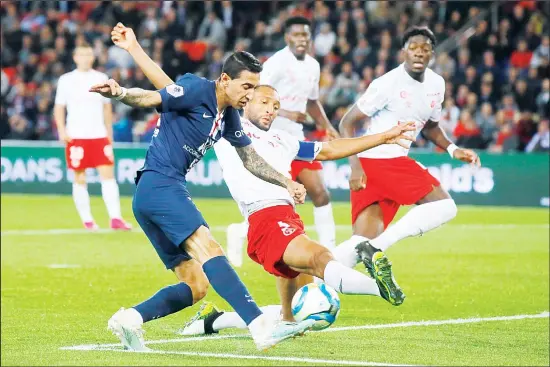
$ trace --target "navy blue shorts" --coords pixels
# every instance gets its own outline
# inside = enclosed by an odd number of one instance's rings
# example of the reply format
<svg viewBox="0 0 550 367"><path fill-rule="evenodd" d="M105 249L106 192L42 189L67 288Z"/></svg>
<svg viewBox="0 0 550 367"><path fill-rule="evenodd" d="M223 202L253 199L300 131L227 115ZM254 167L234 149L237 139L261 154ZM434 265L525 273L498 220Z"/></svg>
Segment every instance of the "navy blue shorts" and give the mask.
<svg viewBox="0 0 550 367"><path fill-rule="evenodd" d="M133 210L135 218L153 245L159 257L168 269L172 269L183 261L191 260L191 257L180 245L200 227L207 224L192 200L184 183L178 180L153 171L144 171L139 178L133 200Z"/></svg>

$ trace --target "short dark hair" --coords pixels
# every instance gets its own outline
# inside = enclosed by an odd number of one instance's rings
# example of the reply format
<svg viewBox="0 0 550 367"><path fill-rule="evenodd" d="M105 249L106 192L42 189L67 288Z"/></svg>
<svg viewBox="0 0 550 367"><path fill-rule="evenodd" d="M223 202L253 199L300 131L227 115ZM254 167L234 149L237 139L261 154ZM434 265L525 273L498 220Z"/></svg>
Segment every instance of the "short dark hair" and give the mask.
<svg viewBox="0 0 550 367"><path fill-rule="evenodd" d="M274 87L268 84L260 84L256 86L255 89L256 90L260 88L267 88L271 89L276 92L278 93L277 89Z"/></svg>
<svg viewBox="0 0 550 367"><path fill-rule="evenodd" d="M311 27L311 22L306 18L302 16L294 16L287 19L284 24L284 33L288 32L290 28L294 25L306 25L310 27Z"/></svg>
<svg viewBox="0 0 550 367"><path fill-rule="evenodd" d="M260 73L263 68L259 60L254 56L248 52L244 51L238 51L240 52L235 52L228 57L225 61L222 68L222 73L226 73L230 77L233 79L238 78L242 71L246 70L255 73Z"/></svg>
<svg viewBox="0 0 550 367"><path fill-rule="evenodd" d="M402 47L404 47L407 42L410 38L415 36L417 35L421 35L427 37L431 42L434 48L435 48L436 44L436 38L433 32L426 26L413 26L409 28L405 31L405 32L402 39Z"/></svg>

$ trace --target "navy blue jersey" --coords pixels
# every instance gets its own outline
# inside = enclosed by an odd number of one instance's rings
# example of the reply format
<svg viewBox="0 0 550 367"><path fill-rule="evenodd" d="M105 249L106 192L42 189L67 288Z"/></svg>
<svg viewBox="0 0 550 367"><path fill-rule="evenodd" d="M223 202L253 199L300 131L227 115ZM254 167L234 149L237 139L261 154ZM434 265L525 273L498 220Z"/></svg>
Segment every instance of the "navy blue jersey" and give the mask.
<svg viewBox="0 0 550 367"><path fill-rule="evenodd" d="M161 115L147 152L144 166L140 171L155 171L164 175L185 181L185 175L204 155L209 148L222 137L229 141L234 147L244 147L251 143L250 139L243 133L239 115L237 110L229 106L223 111L218 111L215 90L215 82L187 73L173 84L159 91L162 97L162 104L158 109Z"/></svg>

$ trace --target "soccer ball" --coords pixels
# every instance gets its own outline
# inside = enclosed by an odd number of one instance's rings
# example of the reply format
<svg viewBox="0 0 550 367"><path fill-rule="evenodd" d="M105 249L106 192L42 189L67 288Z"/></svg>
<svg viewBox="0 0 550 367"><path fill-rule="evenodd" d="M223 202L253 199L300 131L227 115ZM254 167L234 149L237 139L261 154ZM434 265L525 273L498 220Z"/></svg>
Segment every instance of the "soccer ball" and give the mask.
<svg viewBox="0 0 550 367"><path fill-rule="evenodd" d="M316 321L312 330L322 330L327 328L334 323L340 311L340 301L337 292L329 286L323 283L320 284L310 283L299 289L293 297L291 305L293 315L296 321L300 322L306 319L311 319Z"/></svg>

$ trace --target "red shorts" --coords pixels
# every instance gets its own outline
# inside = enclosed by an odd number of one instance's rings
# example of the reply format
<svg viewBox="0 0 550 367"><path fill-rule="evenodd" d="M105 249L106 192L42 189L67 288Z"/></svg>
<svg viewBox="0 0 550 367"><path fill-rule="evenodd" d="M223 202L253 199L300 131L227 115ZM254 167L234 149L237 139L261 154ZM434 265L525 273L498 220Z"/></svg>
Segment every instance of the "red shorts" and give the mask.
<svg viewBox="0 0 550 367"><path fill-rule="evenodd" d="M250 258L264 267L266 271L274 275L286 278L293 278L298 277L299 273L289 268L283 261L283 255L289 243L295 238L304 233L304 224L292 206L288 205L280 205L266 208L252 214L248 219L249 224L248 235L248 246L247 251Z"/></svg>
<svg viewBox="0 0 550 367"><path fill-rule="evenodd" d="M66 145L66 159L68 168L74 170L84 170L88 168L95 168L102 165L114 165L114 156L112 146L108 138L98 138L96 139L73 139Z"/></svg>
<svg viewBox="0 0 550 367"><path fill-rule="evenodd" d="M352 214L352 223L354 223L361 212L373 203L378 203L382 210L385 229L391 223L401 205L413 205L432 191L434 186L440 186L439 181L429 173L427 169L414 160L408 157L398 157L389 159L382 159L360 158L360 162L367 177L366 188L359 191L350 191Z"/></svg>
<svg viewBox="0 0 550 367"><path fill-rule="evenodd" d="M307 169L315 171L318 170L322 170L323 168L321 162L317 161L310 162L298 160L294 160L291 164L291 175L293 180L296 181L298 176L303 169Z"/></svg>

